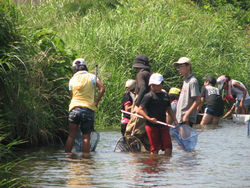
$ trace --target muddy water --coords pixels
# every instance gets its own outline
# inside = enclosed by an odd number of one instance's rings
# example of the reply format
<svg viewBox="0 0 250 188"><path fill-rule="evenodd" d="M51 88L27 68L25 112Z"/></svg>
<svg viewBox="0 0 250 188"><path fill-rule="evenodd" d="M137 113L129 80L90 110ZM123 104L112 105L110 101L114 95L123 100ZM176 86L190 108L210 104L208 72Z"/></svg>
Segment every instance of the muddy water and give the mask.
<svg viewBox="0 0 250 188"><path fill-rule="evenodd" d="M173 153L172 157L166 157L162 154L154 156L147 153L117 153L113 152L116 141L120 136L120 132L100 132L101 138L95 153L85 156L80 153L68 154L64 154L64 146L54 147L46 147L33 150L27 150L20 154L26 158L32 157L30 160L21 164L26 167L17 171L24 177L26 177L33 182L31 187L120 187L190 187L194 188L207 187L236 187L234 188L250 187L250 139L247 135L247 125L243 124L236 124L229 120L223 120L220 127L207 126L199 136L197 145L194 151L188 152L182 150L173 138ZM202 130L197 125L195 128Z"/></svg>

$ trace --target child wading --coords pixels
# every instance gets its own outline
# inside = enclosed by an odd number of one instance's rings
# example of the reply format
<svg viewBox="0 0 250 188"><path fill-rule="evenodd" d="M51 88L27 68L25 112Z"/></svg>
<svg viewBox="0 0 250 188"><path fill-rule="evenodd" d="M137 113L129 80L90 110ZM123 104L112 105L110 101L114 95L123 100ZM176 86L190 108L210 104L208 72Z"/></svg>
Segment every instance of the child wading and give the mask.
<svg viewBox="0 0 250 188"><path fill-rule="evenodd" d="M177 69L181 75L183 75L185 78L183 82L183 83L180 95L177 106L177 111L176 116L179 123L188 125L192 127L196 122L197 115L196 110L198 106L200 103L200 96L198 80L195 78L194 74L191 69L192 63L190 59L186 57L182 57L176 62L174 62L174 66L178 67Z"/></svg>
<svg viewBox="0 0 250 188"><path fill-rule="evenodd" d="M206 108L205 108L203 117L200 124L203 125L208 125L208 124L212 119L212 124L214 125L218 125L221 117L223 115L224 111L224 103L222 97L219 93L219 89L213 86L216 84L216 80L213 76L203 77L204 81L204 86L202 86L201 93L201 103L197 108L197 112L199 112L201 108L205 101L206 99L207 104Z"/></svg>
<svg viewBox="0 0 250 188"><path fill-rule="evenodd" d="M132 79L130 79L126 81L125 88L126 86L126 91L123 97L121 108L126 111L130 112L133 104L135 95L134 90L135 92L136 81ZM121 127L121 132L123 137L125 132L126 131L126 127L128 123L130 120L130 115L125 113L122 114Z"/></svg>
<svg viewBox="0 0 250 188"><path fill-rule="evenodd" d="M169 91L168 95L169 93L169 95L171 106L172 109L175 115L176 115L178 100L179 100L180 92L181 90L178 88L176 88L172 87ZM167 118L167 122L168 124L172 124L173 122L172 118L168 115Z"/></svg>
<svg viewBox="0 0 250 188"><path fill-rule="evenodd" d="M146 94L145 94L140 104L138 112L146 119L146 123L145 127L150 143L150 148L151 154L158 154L159 150L165 151L165 154L170 156L172 153L172 143L168 127L157 123L159 121L166 122L166 110L173 120L175 125L178 124L177 120L171 107L170 100L168 94L162 90L164 82L163 75L156 73L151 75L149 80L149 84L152 90ZM144 111L147 110L148 114Z"/></svg>
<svg viewBox="0 0 250 188"><path fill-rule="evenodd" d="M218 87L219 89L223 89L227 91L226 98L225 96L224 100L233 99L233 94L237 95L236 96L236 103L235 105L237 110L236 111L237 114L248 114L248 113L250 106L250 97L248 92L244 84L236 80L232 79L231 79L229 75L221 75L217 80Z"/></svg>
<svg viewBox="0 0 250 188"><path fill-rule="evenodd" d="M83 141L82 148L83 153L90 153L90 136L92 131L94 131L94 117L95 111L105 91L105 88L100 80L93 74L88 72L87 64L83 58L79 58L73 61L73 66L74 76L70 80L69 84L69 88L72 98L69 107L69 119L68 117L69 125L69 133L68 138L65 145L65 152L71 152L75 139L77 136L79 125L82 132ZM95 102L94 97L94 92L95 84L100 91Z"/></svg>

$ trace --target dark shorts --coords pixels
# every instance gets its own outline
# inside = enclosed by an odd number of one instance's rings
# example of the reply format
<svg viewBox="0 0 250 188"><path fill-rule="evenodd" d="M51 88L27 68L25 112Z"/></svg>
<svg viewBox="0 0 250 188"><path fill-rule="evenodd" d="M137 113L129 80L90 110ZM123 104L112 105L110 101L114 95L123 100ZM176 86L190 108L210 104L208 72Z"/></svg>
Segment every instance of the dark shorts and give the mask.
<svg viewBox="0 0 250 188"><path fill-rule="evenodd" d="M189 126L192 127L194 126L192 125L196 124L190 121L189 122ZM185 122L181 122L178 124L185 124Z"/></svg>
<svg viewBox="0 0 250 188"><path fill-rule="evenodd" d="M250 99L246 99L248 100L244 100L244 104L242 105L249 107L250 107ZM242 100L237 100L236 103L236 105L234 106L239 107L239 105L241 101Z"/></svg>
<svg viewBox="0 0 250 188"><path fill-rule="evenodd" d="M145 127L150 143L150 150L151 152L155 150L160 150L164 151L167 148L171 148L172 150L172 143L169 131L169 128L166 126L162 127L158 127L150 126L146 125Z"/></svg>
<svg viewBox="0 0 250 188"><path fill-rule="evenodd" d="M68 120L70 123L79 124L80 124L80 128L82 132L82 134L86 134L91 132L94 131L94 116L95 112L94 111L87 108L77 107L74 108L74 109L70 111Z"/></svg>
<svg viewBox="0 0 250 188"><path fill-rule="evenodd" d="M213 116L220 117L223 115L224 111L224 109L219 109L205 108L204 113L208 114Z"/></svg>

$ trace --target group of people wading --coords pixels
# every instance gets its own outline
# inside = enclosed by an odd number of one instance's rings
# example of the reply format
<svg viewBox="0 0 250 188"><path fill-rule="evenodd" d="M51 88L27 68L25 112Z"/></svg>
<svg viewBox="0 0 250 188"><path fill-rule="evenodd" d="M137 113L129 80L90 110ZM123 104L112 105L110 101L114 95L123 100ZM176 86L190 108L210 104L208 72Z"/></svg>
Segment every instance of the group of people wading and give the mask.
<svg viewBox="0 0 250 188"><path fill-rule="evenodd" d="M135 128L134 135L141 140L147 150L156 155L160 150L164 151L166 155L171 155L172 151L172 143L168 127L157 123L157 121L172 123L175 125L184 124L192 127L196 122L196 118L198 113L205 102L207 103L200 125L207 125L211 120L213 125L218 125L221 117L224 113L224 103L219 91L222 88L226 90L227 94L224 100L236 100L235 104L237 113L248 113L248 109L250 105L250 97L245 87L242 83L232 79L228 76L220 76L217 80L212 76L204 77L204 84L200 94L198 81L192 71L192 63L190 59L186 57L181 57L178 61L173 64L184 78L183 84L181 90L177 88L171 88L168 93L163 89L164 79L162 75L158 73L151 73L150 69L149 60L146 55L139 55L135 58L133 66L137 71L137 75L136 80L131 79L127 80L125 86L127 90L123 96L122 105L123 110L143 116L145 118L139 118L124 113L121 122L121 132L123 136L130 136L134 126ZM90 134L94 129L94 112L105 91L103 84L94 74L88 72L87 65L84 59L79 58L73 61L74 74L69 83L69 87L72 97L69 109L69 134L65 148L65 152L71 152L78 131L79 125L83 136L83 153L89 153L90 143ZM95 85L100 91L96 100L94 95ZM217 82L218 88L214 87Z"/></svg>

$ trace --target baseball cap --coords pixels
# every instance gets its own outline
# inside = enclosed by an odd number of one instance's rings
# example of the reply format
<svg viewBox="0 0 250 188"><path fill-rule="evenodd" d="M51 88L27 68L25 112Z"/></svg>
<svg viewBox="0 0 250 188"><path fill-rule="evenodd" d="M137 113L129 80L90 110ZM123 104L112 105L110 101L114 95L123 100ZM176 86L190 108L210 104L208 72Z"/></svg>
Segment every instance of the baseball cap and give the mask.
<svg viewBox="0 0 250 188"><path fill-rule="evenodd" d="M208 81L210 84L215 85L216 84L216 80L215 77L211 76L207 76L209 77L203 77L203 80Z"/></svg>
<svg viewBox="0 0 250 188"><path fill-rule="evenodd" d="M226 79L225 75L220 76L217 80L217 84L219 89L222 89L223 86L226 81Z"/></svg>
<svg viewBox="0 0 250 188"><path fill-rule="evenodd" d="M135 89L136 83L136 81L132 79L128 79L126 82L125 87L129 88L129 90L131 90Z"/></svg>
<svg viewBox="0 0 250 188"><path fill-rule="evenodd" d="M150 69L151 67L149 64L149 60L147 56L145 55L138 55L135 59L134 63L133 68L139 68L146 69Z"/></svg>
<svg viewBox="0 0 250 188"><path fill-rule="evenodd" d="M176 66L179 64L182 64L187 63L191 65L192 64L190 59L186 57L181 57L181 59L180 57L178 61L173 63L175 67Z"/></svg>
<svg viewBox="0 0 250 188"><path fill-rule="evenodd" d="M163 80L164 82L164 79L162 75L158 73L154 73L150 76L149 83L148 85L152 85L152 84L156 85L160 85Z"/></svg>
<svg viewBox="0 0 250 188"><path fill-rule="evenodd" d="M169 91L169 94L176 94L180 95L180 91L182 91L178 88L176 88L172 87Z"/></svg>
<svg viewBox="0 0 250 188"><path fill-rule="evenodd" d="M73 67L77 66L86 65L87 65L85 60L81 58L77 58L79 59L75 59L73 62Z"/></svg>

